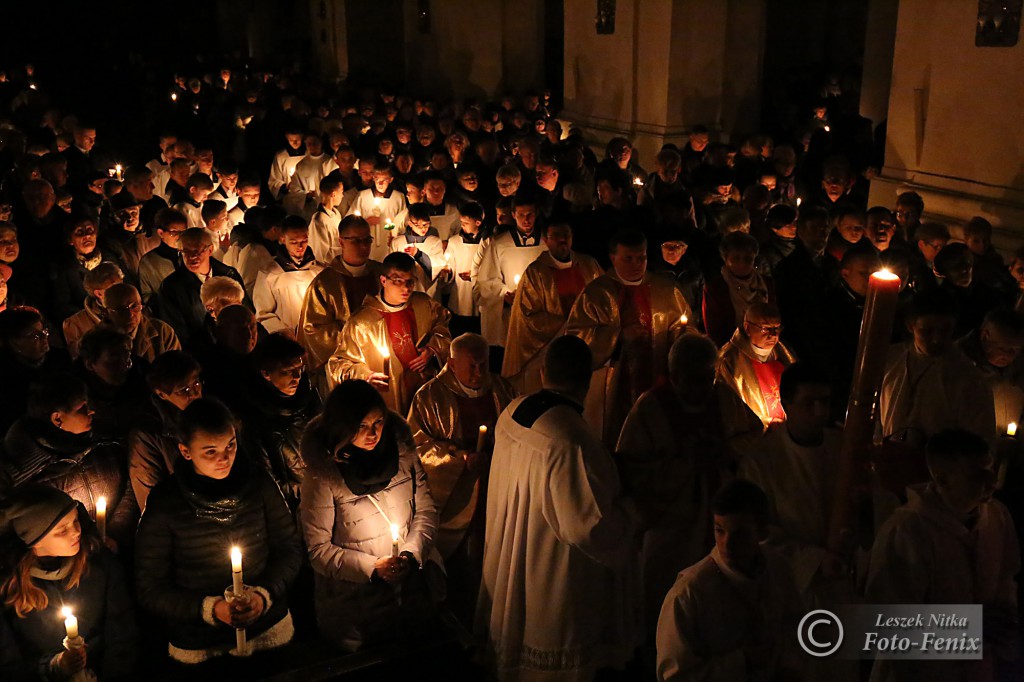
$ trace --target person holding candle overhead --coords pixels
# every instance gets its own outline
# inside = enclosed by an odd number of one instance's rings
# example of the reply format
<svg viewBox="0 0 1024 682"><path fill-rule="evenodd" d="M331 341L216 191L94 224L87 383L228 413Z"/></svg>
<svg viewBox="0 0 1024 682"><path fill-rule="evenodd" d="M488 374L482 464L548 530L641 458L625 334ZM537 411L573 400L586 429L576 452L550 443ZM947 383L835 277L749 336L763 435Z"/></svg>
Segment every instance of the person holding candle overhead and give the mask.
<svg viewBox="0 0 1024 682"><path fill-rule="evenodd" d="M540 371L544 349L562 330L574 302L585 286L602 274L602 269L594 258L573 250L573 229L567 220L555 216L542 229L540 233L548 251L539 255L525 270L521 280L517 285L509 319L509 327L501 375L507 378L523 393L531 393L540 389Z"/></svg>
<svg viewBox="0 0 1024 682"><path fill-rule="evenodd" d="M23 680L65 680L86 667L105 680L135 680L137 653L133 609L120 565L103 543L83 508L64 492L32 483L16 489L0 503L0 678L12 682ZM64 649L64 636L84 639L84 647ZM62 606L74 614L74 622L62 614Z"/></svg>
<svg viewBox="0 0 1024 682"><path fill-rule="evenodd" d="M681 319L684 314L689 320L693 315L682 291L673 279L661 273L647 273L647 244L645 235L638 230L629 229L618 232L612 239L609 246L612 269L586 286L574 303L566 323L566 333L583 338L592 351L595 374L587 399L587 421L601 432L603 440L610 449L614 447L627 414L640 395L654 386L656 379L666 373L669 350L673 342L688 329Z"/></svg>
<svg viewBox="0 0 1024 682"><path fill-rule="evenodd" d="M288 604L288 592L302 564L302 546L292 516L276 483L259 465L237 450L238 433L234 416L218 401L200 398L187 405L179 418L180 458L172 476L158 484L150 493L136 539L136 588L141 609L167 622L169 657L184 664L197 664L230 651L236 644L235 629L246 629L249 651L277 648L291 641L294 631ZM237 545L244 557L246 587L243 598L228 602L223 593L233 583L229 551Z"/></svg>
<svg viewBox="0 0 1024 682"><path fill-rule="evenodd" d="M414 393L435 373L434 363L444 365L449 355L450 335L447 324L451 314L436 301L416 289L417 263L406 253L392 253L382 262L384 273L380 276L381 290L377 296L366 298L362 308L349 318L342 331L337 349L327 363L328 378L332 384L348 379L363 379L382 392L389 409L407 414Z"/></svg>
<svg viewBox="0 0 1024 682"><path fill-rule="evenodd" d="M451 343L451 355L444 370L416 393L408 417L408 422L440 516L436 545L445 561L453 592L450 600L459 602L455 610L470 622L479 585L482 558L485 502L479 476L487 471L489 435L502 411L516 396L516 391L501 377L493 374L488 370L489 348L483 336L466 333Z"/></svg>
<svg viewBox="0 0 1024 682"><path fill-rule="evenodd" d="M302 454L307 466L300 497L301 523L315 577L315 602L318 629L323 636L349 651L394 638L410 640L422 636L424 619L429 616L431 599L443 597L444 584L439 553L434 547L439 517L407 423L397 414L389 410L381 395L365 380L345 380L329 395L322 415L311 422L302 443ZM393 556L395 542L393 530L397 530L398 557Z"/></svg>

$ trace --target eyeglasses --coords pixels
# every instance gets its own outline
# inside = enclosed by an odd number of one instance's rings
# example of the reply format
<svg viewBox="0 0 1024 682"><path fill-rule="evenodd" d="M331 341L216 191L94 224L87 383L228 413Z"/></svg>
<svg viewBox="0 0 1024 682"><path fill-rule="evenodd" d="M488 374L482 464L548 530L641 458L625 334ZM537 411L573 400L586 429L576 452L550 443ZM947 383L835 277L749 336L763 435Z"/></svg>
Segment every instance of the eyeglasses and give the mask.
<svg viewBox="0 0 1024 682"><path fill-rule="evenodd" d="M110 312L121 313L129 313L140 312L143 307L141 303L136 302L128 305L117 308L109 308Z"/></svg>
<svg viewBox="0 0 1024 682"><path fill-rule="evenodd" d="M78 228L73 231L73 236L78 237L90 236L95 235L97 231L95 227L87 226L89 227L84 227Z"/></svg>
<svg viewBox="0 0 1024 682"><path fill-rule="evenodd" d="M203 384L202 380L198 379L192 383L172 391L172 394L186 397L199 396L202 390Z"/></svg>
<svg viewBox="0 0 1024 682"><path fill-rule="evenodd" d="M46 328L41 330L33 330L20 335L19 338L32 341L40 341L48 339L50 332Z"/></svg>
<svg viewBox="0 0 1024 682"><path fill-rule="evenodd" d="M778 336L783 329L783 325L780 324L776 325L764 325L751 322L746 323L752 328L750 329L758 331L763 334L771 336L771 335Z"/></svg>
<svg viewBox="0 0 1024 682"><path fill-rule="evenodd" d="M387 276L386 279L392 284L396 286L403 287L414 288L416 284L416 279L412 278L404 278L396 276Z"/></svg>
<svg viewBox="0 0 1024 682"><path fill-rule="evenodd" d="M0 247L4 247L4 248L8 247L17 246L18 244L17 239L8 239L6 240L0 240Z"/></svg>
<svg viewBox="0 0 1024 682"><path fill-rule="evenodd" d="M372 245L373 241L373 237L342 237L341 240L359 245Z"/></svg>

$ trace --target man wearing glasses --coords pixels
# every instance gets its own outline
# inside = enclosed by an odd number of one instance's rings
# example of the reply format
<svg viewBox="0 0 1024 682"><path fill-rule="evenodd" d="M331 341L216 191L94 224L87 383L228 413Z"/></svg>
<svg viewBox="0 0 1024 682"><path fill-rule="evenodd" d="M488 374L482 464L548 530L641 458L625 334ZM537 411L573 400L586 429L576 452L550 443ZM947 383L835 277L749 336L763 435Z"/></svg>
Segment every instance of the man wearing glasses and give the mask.
<svg viewBox="0 0 1024 682"><path fill-rule="evenodd" d="M416 289L416 262L407 253L395 252L386 257L383 262L384 274L379 277L381 290L378 295L366 298L362 308L351 317L343 328L337 349L327 364L328 381L332 385L347 379L364 379L380 391L389 408L407 415L414 395L447 361L451 339L448 324L450 313L435 300Z"/></svg>
<svg viewBox="0 0 1024 682"><path fill-rule="evenodd" d="M733 336L721 349L717 374L717 380L732 388L749 408L760 418L765 427L772 423L786 421L780 397L780 382L783 370L795 361L795 356L779 340L782 327L780 314L776 306L766 303L759 303L748 308L741 327L737 329Z"/></svg>
<svg viewBox="0 0 1024 682"><path fill-rule="evenodd" d="M113 329L126 335L132 340L132 355L152 363L157 357L168 351L181 349L180 342L170 325L145 313L138 290L129 283L118 283L109 287L104 294L104 315L106 323Z"/></svg>
<svg viewBox="0 0 1024 682"><path fill-rule="evenodd" d="M163 280L173 272L178 263L181 237L187 227L187 218L177 210L167 208L158 212L155 218L156 233L161 243L143 256L139 263L139 275L140 291L143 303L151 306Z"/></svg>

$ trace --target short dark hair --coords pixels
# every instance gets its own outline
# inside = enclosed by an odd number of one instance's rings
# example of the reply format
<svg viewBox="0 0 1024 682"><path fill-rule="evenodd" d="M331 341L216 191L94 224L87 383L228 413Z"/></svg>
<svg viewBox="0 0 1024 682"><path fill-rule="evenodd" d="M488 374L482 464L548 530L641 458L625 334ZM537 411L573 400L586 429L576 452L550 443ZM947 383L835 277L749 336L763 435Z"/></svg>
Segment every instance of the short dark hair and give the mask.
<svg viewBox="0 0 1024 682"><path fill-rule="evenodd" d="M731 232L723 236L720 242L719 251L723 259L727 253L742 251L752 253L756 256L759 252L759 246L757 240L752 235L739 231Z"/></svg>
<svg viewBox="0 0 1024 682"><path fill-rule="evenodd" d="M554 388L571 389L583 387L590 381L593 372L592 361L592 353L588 345L583 340L575 336L567 335L555 338L549 345L545 353L543 361L544 385Z"/></svg>
<svg viewBox="0 0 1024 682"><path fill-rule="evenodd" d="M339 235L342 234L349 229L356 227L361 228L370 229L368 222L361 216L353 214L347 216L341 220L338 231Z"/></svg>
<svg viewBox="0 0 1024 682"><path fill-rule="evenodd" d="M783 371L779 385L780 399L788 402L794 400L800 388L804 386L815 385L832 387L828 376L819 366L809 362L802 361L793 363Z"/></svg>
<svg viewBox="0 0 1024 682"><path fill-rule="evenodd" d="M923 213L925 204L923 198L917 193L913 191L907 191L898 195L896 202L897 205L902 205L911 207L916 209L918 213Z"/></svg>
<svg viewBox="0 0 1024 682"><path fill-rule="evenodd" d="M403 252L392 252L383 259L382 263L385 273L394 270L405 273L410 273L415 272L416 262L411 256Z"/></svg>
<svg viewBox="0 0 1024 682"><path fill-rule="evenodd" d="M201 217L205 223L214 218L222 212L227 210L227 205L225 201L214 199L208 199L203 205L201 209Z"/></svg>
<svg viewBox="0 0 1024 682"><path fill-rule="evenodd" d="M276 227L282 227L288 215L287 211L281 206L268 206L259 213L256 227L262 233L266 233Z"/></svg>
<svg viewBox="0 0 1024 682"><path fill-rule="evenodd" d="M485 214L483 206L475 201L470 201L463 203L459 209L459 215L482 222L484 220Z"/></svg>
<svg viewBox="0 0 1024 682"><path fill-rule="evenodd" d="M614 233L609 241L609 253L614 254L619 246L624 246L629 248L646 247L647 241L646 235L640 230L633 228L624 228Z"/></svg>
<svg viewBox="0 0 1024 682"><path fill-rule="evenodd" d="M982 237L991 238L993 231L993 227L991 223L983 217L975 216L964 225L963 232L965 238L976 237Z"/></svg>
<svg viewBox="0 0 1024 682"><path fill-rule="evenodd" d="M408 218L419 220L425 220L430 221L431 217L430 210L426 203L417 203L409 206L407 214Z"/></svg>
<svg viewBox="0 0 1024 682"><path fill-rule="evenodd" d="M153 391L158 390L165 393L170 393L179 382L193 374L202 371L199 363L188 353L178 350L171 350L156 357L146 372L146 379L148 387Z"/></svg>
<svg viewBox="0 0 1024 682"><path fill-rule="evenodd" d="M308 231L309 224L301 215L287 215L281 226L282 232L297 231Z"/></svg>
<svg viewBox="0 0 1024 682"><path fill-rule="evenodd" d="M213 191L214 187L212 180L205 174L200 172L196 172L191 175L187 181L186 188L190 190L194 188L196 189Z"/></svg>
<svg viewBox="0 0 1024 682"><path fill-rule="evenodd" d="M984 318L983 324L992 326L1002 331L1017 337L1024 336L1024 315L1017 311L1006 307L997 307L988 312Z"/></svg>
<svg viewBox="0 0 1024 682"><path fill-rule="evenodd" d="M303 346L293 339L282 333L278 332L270 334L258 342L250 355L252 366L259 372L271 372L283 368L288 362L304 358L305 352Z"/></svg>
<svg viewBox="0 0 1024 682"><path fill-rule="evenodd" d="M926 459L929 470L934 477L935 470L961 459L979 460L989 453L989 446L985 439L975 433L962 429L948 429L935 434L927 441L926 452Z"/></svg>
<svg viewBox="0 0 1024 682"><path fill-rule="evenodd" d="M720 488L715 495L712 501L712 513L717 516L726 516L742 514L747 514L755 518L760 525L766 526L770 519L768 498L764 491L757 485L744 479L734 479Z"/></svg>
<svg viewBox="0 0 1024 682"><path fill-rule="evenodd" d="M910 301L906 309L905 319L909 322L913 322L922 317L929 316L937 316L951 318L956 318L958 313L955 299L943 288L936 287L916 294Z"/></svg>
<svg viewBox="0 0 1024 682"><path fill-rule="evenodd" d="M157 230L166 231L173 225L188 225L188 218L181 212L172 208L163 208L158 211L154 219L154 224Z"/></svg>
<svg viewBox="0 0 1024 682"><path fill-rule="evenodd" d="M794 224L797 219L797 212L795 208L785 204L777 204L770 208L765 218L765 225L770 231L775 231L787 225Z"/></svg>
<svg viewBox="0 0 1024 682"><path fill-rule="evenodd" d="M880 257L879 253L874 247L869 244L859 244L853 246L845 251L840 262L840 268L843 269L850 267L856 262L863 260L871 260L875 262L880 262Z"/></svg>
<svg viewBox="0 0 1024 682"><path fill-rule="evenodd" d="M340 176L333 173L331 173L322 178L319 184L319 190L321 194L327 194L333 192L340 187L343 187L343 181Z"/></svg>
<svg viewBox="0 0 1024 682"><path fill-rule="evenodd" d="M199 432L214 434L222 434L231 429L239 430L237 421L229 409L220 400L209 398L200 398L190 403L181 413L178 424L178 437L180 442L187 445Z"/></svg>
<svg viewBox="0 0 1024 682"><path fill-rule="evenodd" d="M33 325L37 323L45 323L45 319L39 310L30 306L12 306L0 312L0 343L6 345L10 340L23 333Z"/></svg>
<svg viewBox="0 0 1024 682"><path fill-rule="evenodd" d="M51 413L59 411L66 412L78 402L87 398L87 386L81 379L70 374L62 373L41 376L30 385L26 414L32 419L43 421L49 421Z"/></svg>
<svg viewBox="0 0 1024 682"><path fill-rule="evenodd" d="M112 328L100 324L82 336L79 347L79 355L83 362L97 362L104 353L116 348L131 348L132 342L129 336Z"/></svg>

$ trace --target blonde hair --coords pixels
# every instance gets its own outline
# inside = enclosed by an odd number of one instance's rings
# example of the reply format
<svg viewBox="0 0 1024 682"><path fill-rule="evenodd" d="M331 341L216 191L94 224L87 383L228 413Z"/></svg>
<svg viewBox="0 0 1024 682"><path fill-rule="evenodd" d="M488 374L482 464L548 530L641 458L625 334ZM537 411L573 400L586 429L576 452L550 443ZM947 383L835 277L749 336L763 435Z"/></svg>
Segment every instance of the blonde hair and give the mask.
<svg viewBox="0 0 1024 682"><path fill-rule="evenodd" d="M243 287L230 277L222 276L215 276L206 280L202 285L200 292L200 297L203 305L215 318L225 307L242 303L245 295Z"/></svg>

